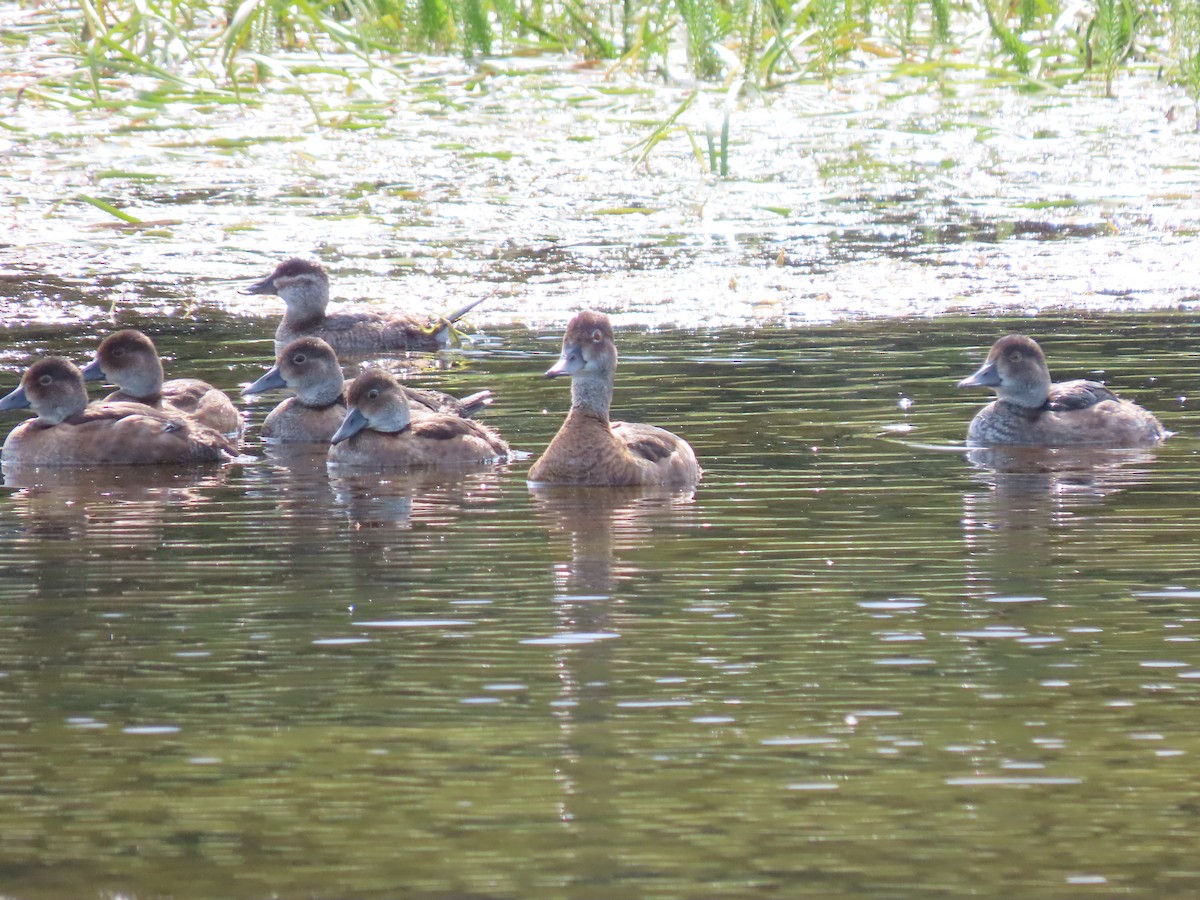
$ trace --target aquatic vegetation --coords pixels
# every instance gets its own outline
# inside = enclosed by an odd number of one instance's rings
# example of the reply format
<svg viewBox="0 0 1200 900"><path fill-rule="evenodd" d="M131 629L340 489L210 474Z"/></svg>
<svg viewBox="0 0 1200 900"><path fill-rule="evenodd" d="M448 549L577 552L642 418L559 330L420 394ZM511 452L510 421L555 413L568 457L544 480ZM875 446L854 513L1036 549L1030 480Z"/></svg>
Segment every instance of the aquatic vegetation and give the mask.
<svg viewBox="0 0 1200 900"><path fill-rule="evenodd" d="M262 81L279 80L296 86L313 64L311 53L350 53L362 60L366 70L401 70L398 54L409 52L458 53L468 57L546 52L568 52L646 71L670 73L681 48L691 77L720 81L741 72L751 84L767 87L798 78L836 78L842 66L862 55L896 58L898 62L955 58L960 65L981 34L991 38L970 63L1040 78L1047 70L1082 78L1089 66L1101 74L1109 94L1121 66L1130 65L1135 34L1148 36L1156 46L1172 45L1181 80L1186 84L1195 48L1194 1L1178 0L1169 6L1140 9L1134 0L1097 0L1083 7L1058 0L984 1L953 7L945 0L675 0L668 4L631 0L616 5L587 0L325 0L295 3L278 0L245 0L216 7L190 0L121 0L43 5L26 1L7 16L1 53L27 62L3 89L12 99L35 99L68 107L87 107L109 99L133 77L149 78L163 89L213 100L227 94L243 102Z"/></svg>
<svg viewBox="0 0 1200 900"><path fill-rule="evenodd" d="M1175 0L1172 4L1172 13L1175 24L1174 35L1175 45L1173 55L1176 62L1172 75L1173 79L1185 89L1193 102L1196 114L1196 128L1200 132L1200 0Z"/></svg>
<svg viewBox="0 0 1200 900"><path fill-rule="evenodd" d="M1135 33L1142 16L1135 7L1133 0L1096 0L1096 13L1087 30L1087 43L1089 63L1099 69L1104 79L1106 97L1114 97L1113 84L1119 65L1132 50Z"/></svg>

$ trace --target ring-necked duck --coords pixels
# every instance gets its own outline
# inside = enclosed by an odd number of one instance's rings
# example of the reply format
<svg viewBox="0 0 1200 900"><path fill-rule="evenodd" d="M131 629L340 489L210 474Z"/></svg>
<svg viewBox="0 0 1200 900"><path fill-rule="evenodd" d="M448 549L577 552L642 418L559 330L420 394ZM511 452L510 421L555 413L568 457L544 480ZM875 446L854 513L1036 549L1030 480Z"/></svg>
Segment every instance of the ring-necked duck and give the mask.
<svg viewBox="0 0 1200 900"><path fill-rule="evenodd" d="M351 384L347 392L348 411L345 420L333 437L328 457L331 462L348 464L392 467L448 465L505 461L510 455L509 445L493 430L473 420L450 414L431 412L414 418L403 388L391 374L379 369L370 368L363 371Z"/></svg>
<svg viewBox="0 0 1200 900"><path fill-rule="evenodd" d="M37 362L26 371L18 388L0 400L0 411L32 407L37 416L11 430L0 454L4 462L32 466L76 466L118 464L184 464L227 460L238 452L226 436L189 418L137 403L103 401L89 405L82 372L67 359L52 357Z"/></svg>
<svg viewBox="0 0 1200 900"><path fill-rule="evenodd" d="M244 294L276 294L286 303L286 313L275 334L276 353L296 337L317 336L327 341L339 355L359 355L388 350L417 350L434 351L444 348L457 339L458 333L453 325L483 300L477 300L446 316L431 317L402 313L385 314L373 311L357 311L327 314L329 299L329 279L322 266L309 260L293 258L279 264L271 275L250 286Z"/></svg>
<svg viewBox="0 0 1200 900"><path fill-rule="evenodd" d="M109 381L120 388L104 399L113 402L121 401L142 403L157 409L184 414L224 434L238 437L245 426L241 413L228 396L208 383L198 379L182 378L165 381L162 363L153 341L141 331L130 329L108 335L100 344L94 358L82 371L85 381Z"/></svg>
<svg viewBox="0 0 1200 900"><path fill-rule="evenodd" d="M545 373L549 378L568 374L572 380L572 406L567 418L547 448L529 471L528 480L536 484L571 484L604 486L657 484L684 486L695 484L703 474L689 443L669 431L650 425L609 421L617 354L610 322L604 314L588 311L577 314L568 324L559 361Z"/></svg>
<svg viewBox="0 0 1200 900"><path fill-rule="evenodd" d="M344 395L344 377L333 348L325 341L316 337L304 337L290 342L278 355L275 366L242 391L242 395L251 395L277 389L291 389L295 395L284 400L269 413L263 423L261 433L264 438L282 443L317 442L328 444L344 419L347 407Z"/></svg>
<svg viewBox="0 0 1200 900"><path fill-rule="evenodd" d="M346 415L345 386L342 370L332 347L320 337L304 337L290 342L280 353L273 368L241 392L245 395L286 388L295 392L295 396L282 401L265 419L262 429L263 437L280 442L304 442L319 441L327 445ZM435 412L468 417L492 403L492 391L484 390L460 399L441 392L400 385L414 416Z"/></svg>
<svg viewBox="0 0 1200 900"><path fill-rule="evenodd" d="M996 389L997 398L976 415L969 426L968 442L978 445L1018 445L1055 447L1088 445L1115 448L1130 448L1154 445L1164 440L1168 433L1153 414L1130 401L1124 400L1100 383L1083 380L1053 383L1042 351L1035 341L1023 335L1010 335L995 342L979 371L959 382L958 387L988 387Z"/></svg>

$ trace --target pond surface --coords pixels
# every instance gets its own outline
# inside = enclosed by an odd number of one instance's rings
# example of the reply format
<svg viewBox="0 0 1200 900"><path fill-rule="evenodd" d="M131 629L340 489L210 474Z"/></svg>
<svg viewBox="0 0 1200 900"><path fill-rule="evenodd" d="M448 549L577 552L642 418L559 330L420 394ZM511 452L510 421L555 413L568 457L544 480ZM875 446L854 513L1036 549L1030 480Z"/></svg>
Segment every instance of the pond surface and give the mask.
<svg viewBox="0 0 1200 900"><path fill-rule="evenodd" d="M1120 80L1118 100L1104 99L1100 83L1086 81L1062 92L1023 93L945 65L928 78L904 76L892 60L861 60L831 88L822 82L745 95L730 107L729 178L707 174L707 142L725 120L725 92L703 89L643 159L640 151L693 94L694 85L638 81L619 71L587 70L545 58L480 64L414 58L397 61L402 78L328 55L320 64L349 71L353 80L313 74L299 79L307 94L274 82L250 108L171 95L155 84L117 82L117 100L97 111L57 111L0 91L0 208L8 218L0 235L0 317L11 323L143 314L277 314L275 300L239 296L236 289L292 254L316 254L332 268L335 296L439 312L486 295L475 321L559 327L581 305L614 310L628 323L701 328L827 322L846 318L992 310L1172 308L1198 298L1197 135L1189 101L1151 72ZM109 203L142 223L125 224L83 198Z"/></svg>
<svg viewBox="0 0 1200 900"><path fill-rule="evenodd" d="M1130 898L1151 900L1200 894L1197 701L1200 697L1200 490L1197 460L1197 141L1186 100L1150 76L1121 80L1115 102L1089 82L1062 93L1023 94L943 69L935 83L864 61L861 77L743 97L731 111L730 178L712 178L693 152L721 122L723 93L705 90L643 161L636 149L692 92L544 59L481 64L411 59L346 82L315 74L249 108L170 97L131 81L106 108L64 113L0 88L1 370L9 387L33 358L52 352L84 361L115 326L150 330L174 375L197 374L233 392L268 367L279 302L237 293L289 254L317 255L333 272L335 298L444 311L480 295L474 345L436 358L391 359L411 380L462 394L489 386L499 398L485 419L531 455L546 445L567 406L567 385L542 379L570 315L584 306L612 312L622 353L615 412L686 435L707 471L696 493L528 490L528 458L478 473L331 473L320 457L266 451L256 430L276 397L253 402L244 461L204 472L5 473L0 514L0 894L26 900L74 897L750 898ZM1059 377L1098 377L1155 411L1177 435L1158 451L968 460L961 439L984 394L955 391L997 336L1019 329L1041 338ZM142 221L124 225L85 198L109 203Z"/></svg>
<svg viewBox="0 0 1200 900"><path fill-rule="evenodd" d="M1181 313L1004 319L951 318L834 324L804 329L621 331L616 413L669 426L691 440L707 471L697 492L528 490L526 460L473 474L329 472L319 457L265 453L255 433L271 402L251 404L248 461L205 472L8 473L0 507L0 887L6 896L641 898L1187 897L1200 889L1194 850L1200 685L1200 498L1195 391L1200 324ZM1059 377L1097 376L1156 411L1176 435L1158 451L1049 456L988 467L965 459L961 436L985 396L953 387L976 367L994 336L1018 327L1041 336ZM567 403L567 385L538 377L555 356L558 335L505 326L411 377L458 393L489 385L499 398L486 417L519 448L536 453L550 438ZM171 371L188 369L232 389L258 376L269 341L238 340L244 321L223 318L159 340ZM50 345L83 358L95 335L32 327L9 351L21 357Z"/></svg>

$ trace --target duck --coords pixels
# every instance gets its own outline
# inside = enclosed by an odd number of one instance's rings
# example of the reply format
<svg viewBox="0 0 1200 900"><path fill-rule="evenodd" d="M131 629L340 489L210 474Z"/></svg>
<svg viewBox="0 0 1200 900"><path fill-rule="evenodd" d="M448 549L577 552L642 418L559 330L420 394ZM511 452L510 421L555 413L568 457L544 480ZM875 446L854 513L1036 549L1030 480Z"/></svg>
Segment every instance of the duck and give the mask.
<svg viewBox="0 0 1200 900"><path fill-rule="evenodd" d="M1122 398L1099 382L1081 380L1053 383L1041 346L1028 336L1013 333L994 342L983 365L974 374L958 382L958 388L986 387L995 389L998 398L981 410L971 421L966 439L972 445L1016 445L1040 447L1088 446L1110 448L1133 448L1153 446L1162 442L1169 434L1152 412Z"/></svg>
<svg viewBox="0 0 1200 900"><path fill-rule="evenodd" d="M262 436L277 443L318 442L328 444L346 416L345 381L335 350L322 338L310 336L290 341L278 355L275 366L241 392L244 396L287 387L296 394L285 400L269 413L262 426ZM413 416L438 413L469 417L493 402L492 391L483 390L460 399L443 392L400 385Z"/></svg>
<svg viewBox="0 0 1200 900"><path fill-rule="evenodd" d="M390 350L438 351L458 342L461 337L454 324L481 302L481 298L445 316L430 317L403 313L386 314L373 311L355 311L327 314L329 299L329 277L320 263L301 258L291 258L279 264L271 274L247 288L244 294L278 295L286 305L285 314L275 333L275 348L277 353L292 340L306 336L319 336L331 345L339 355L363 355Z"/></svg>
<svg viewBox="0 0 1200 900"><path fill-rule="evenodd" d="M508 461L511 453L508 443L493 430L474 420L446 413L430 412L414 417L403 388L390 373L378 368L367 368L354 379L347 391L348 410L344 421L332 438L328 456L329 462L360 466L406 467L459 465Z"/></svg>
<svg viewBox="0 0 1200 900"><path fill-rule="evenodd" d="M165 381L162 363L154 343L147 335L137 329L126 329L108 335L100 344L94 357L82 370L84 380L89 382L106 380L118 386L118 390L108 395L105 401L141 403L156 409L183 414L226 435L239 436L245 426L242 414L227 395L210 384L199 379L183 378Z"/></svg>
<svg viewBox="0 0 1200 900"><path fill-rule="evenodd" d="M607 486L664 485L685 487L696 485L703 473L692 448L685 440L667 430L651 425L609 421L617 354L610 321L603 313L584 311L574 315L567 327L559 360L544 374L548 377L571 376L572 405L563 425L528 472L529 483Z"/></svg>
<svg viewBox="0 0 1200 900"><path fill-rule="evenodd" d="M262 438L279 443L317 442L327 445L344 420L347 408L344 392L344 377L335 352L327 342L320 338L311 336L296 339L287 344L279 354L273 367L241 392L247 396L277 389L291 389L295 394L277 405L265 418L261 430Z"/></svg>
<svg viewBox="0 0 1200 900"><path fill-rule="evenodd" d="M82 371L69 360L59 357L46 357L29 366L17 388L0 400L0 412L32 407L37 416L20 424L9 433L0 452L3 463L24 466L66 466L188 464L232 460L238 450L227 436L189 417L139 403L123 401L89 403Z"/></svg>

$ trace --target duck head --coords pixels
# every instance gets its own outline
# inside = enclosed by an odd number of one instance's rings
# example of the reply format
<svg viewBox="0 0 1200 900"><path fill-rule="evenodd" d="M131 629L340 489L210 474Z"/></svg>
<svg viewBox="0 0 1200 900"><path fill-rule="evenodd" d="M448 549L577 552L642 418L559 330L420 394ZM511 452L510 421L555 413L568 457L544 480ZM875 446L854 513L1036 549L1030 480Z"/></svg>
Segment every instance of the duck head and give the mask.
<svg viewBox="0 0 1200 900"><path fill-rule="evenodd" d="M407 400L400 385L390 373L377 368L367 368L351 384L347 392L347 414L342 424L332 438L330 443L337 444L346 440L365 429L391 434L401 433L411 426L411 416Z"/></svg>
<svg viewBox="0 0 1200 900"><path fill-rule="evenodd" d="M1048 401L1051 378L1042 350L1035 341L1025 335L1009 335L995 342L982 366L972 375L958 383L958 388L975 387L989 387L995 390L999 399L1032 409L1040 408Z"/></svg>

